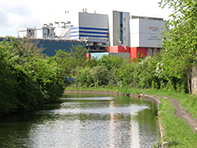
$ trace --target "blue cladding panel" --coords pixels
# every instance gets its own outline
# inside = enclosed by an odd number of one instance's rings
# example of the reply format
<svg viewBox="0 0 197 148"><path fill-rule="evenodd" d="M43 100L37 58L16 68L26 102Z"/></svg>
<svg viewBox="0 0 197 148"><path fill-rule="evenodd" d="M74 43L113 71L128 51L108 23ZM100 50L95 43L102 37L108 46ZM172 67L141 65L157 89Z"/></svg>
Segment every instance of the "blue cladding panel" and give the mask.
<svg viewBox="0 0 197 148"><path fill-rule="evenodd" d="M89 30L97 30L104 31L108 31L109 29L98 28L94 28L84 27L79 27L79 29L83 29L86 30L84 29Z"/></svg>
<svg viewBox="0 0 197 148"><path fill-rule="evenodd" d="M54 56L55 54L55 50L60 50L58 49L64 50L68 52L70 52L71 47L74 45L74 46L77 45L83 45L84 47L85 48L86 48L86 44L82 42L82 43L77 42L73 41L74 42L70 41L60 41L62 40L58 41L42 40L32 40L32 42L38 43L37 46L39 48L41 47L45 50L41 52L45 54L48 56ZM0 37L0 42L4 40L5 39Z"/></svg>
<svg viewBox="0 0 197 148"><path fill-rule="evenodd" d="M79 33L79 31L71 31L71 35L73 33Z"/></svg>
<svg viewBox="0 0 197 148"><path fill-rule="evenodd" d="M108 36L103 36L91 35L80 35L80 37L91 37L104 38L108 38Z"/></svg>
<svg viewBox="0 0 197 148"><path fill-rule="evenodd" d="M4 38L0 38L0 42L4 40Z"/></svg>
<svg viewBox="0 0 197 148"><path fill-rule="evenodd" d="M83 45L84 47L85 48L86 48L85 43L69 42L65 42L49 41L40 41L37 46L39 47L43 47L45 50L41 53L47 54L49 56L54 56L55 54L55 50L60 50L58 49L64 50L68 52L70 52L71 47L77 45Z"/></svg>
<svg viewBox="0 0 197 148"><path fill-rule="evenodd" d="M78 27L72 27L71 30L74 30L80 28Z"/></svg>
<svg viewBox="0 0 197 148"><path fill-rule="evenodd" d="M71 37L79 37L79 35L71 35Z"/></svg>
<svg viewBox="0 0 197 148"><path fill-rule="evenodd" d="M79 33L84 33L97 34L101 34L105 35L109 33L107 32L98 32L86 31L79 31Z"/></svg>

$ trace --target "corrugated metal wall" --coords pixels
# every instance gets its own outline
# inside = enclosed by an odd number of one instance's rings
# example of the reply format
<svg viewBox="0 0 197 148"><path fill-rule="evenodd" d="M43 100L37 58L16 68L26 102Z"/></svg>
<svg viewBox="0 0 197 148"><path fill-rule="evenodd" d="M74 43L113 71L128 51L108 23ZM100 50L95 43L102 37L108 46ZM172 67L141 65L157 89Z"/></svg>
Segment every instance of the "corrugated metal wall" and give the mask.
<svg viewBox="0 0 197 148"><path fill-rule="evenodd" d="M58 49L64 50L70 52L71 47L77 45L83 45L85 49L86 47L86 43L84 42L72 40L58 40L42 39L30 39L35 43L36 43L38 48L42 47L44 49L42 53L46 54L48 56L54 56L55 54L55 50L60 50ZM4 37L0 37L0 42L4 40Z"/></svg>
<svg viewBox="0 0 197 148"><path fill-rule="evenodd" d="M47 56L54 56L55 54L55 50L60 50L58 49L64 50L68 52L70 52L71 47L77 45L83 45L84 47L85 48L86 48L85 43L85 42L70 41L62 40L53 41L47 40L39 40L37 46L38 47L40 48L41 47L45 50L41 53L47 54Z"/></svg>

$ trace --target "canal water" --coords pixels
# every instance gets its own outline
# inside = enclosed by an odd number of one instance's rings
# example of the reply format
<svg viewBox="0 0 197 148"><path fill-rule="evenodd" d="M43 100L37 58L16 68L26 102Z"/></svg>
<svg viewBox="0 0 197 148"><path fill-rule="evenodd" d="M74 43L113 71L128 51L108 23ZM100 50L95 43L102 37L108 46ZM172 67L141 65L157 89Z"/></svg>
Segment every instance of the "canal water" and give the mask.
<svg viewBox="0 0 197 148"><path fill-rule="evenodd" d="M46 105L40 110L23 114L5 115L7 116L0 117L0 147L3 148L73 148L151 148L159 138L159 131L157 117L157 109L155 104L148 101L122 96L114 96L116 97L108 96L90 95L78 94L65 94L61 100L61 103Z"/></svg>

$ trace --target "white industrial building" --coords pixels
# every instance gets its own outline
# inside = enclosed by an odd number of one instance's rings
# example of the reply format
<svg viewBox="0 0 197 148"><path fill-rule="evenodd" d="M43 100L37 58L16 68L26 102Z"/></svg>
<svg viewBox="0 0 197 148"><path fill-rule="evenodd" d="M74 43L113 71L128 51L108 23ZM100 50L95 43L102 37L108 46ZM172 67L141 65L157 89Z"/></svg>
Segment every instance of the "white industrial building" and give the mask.
<svg viewBox="0 0 197 148"><path fill-rule="evenodd" d="M75 24L71 23L73 24L73 27L71 27L71 39L74 39L87 40L87 47L91 49L99 49L108 47L109 45L110 40L109 35L109 20L108 15L102 14L93 13L89 13L85 11L86 12L78 12L76 16ZM71 15L73 16L72 13Z"/></svg>
<svg viewBox="0 0 197 148"><path fill-rule="evenodd" d="M147 17L139 16L131 16L130 23L130 39L131 47L150 47L161 48L162 35L161 32L165 29L163 28L165 23L162 18Z"/></svg>
<svg viewBox="0 0 197 148"><path fill-rule="evenodd" d="M54 22L49 24L50 25L44 24L44 26L42 27L30 28L24 29L20 29L19 34L20 38L26 36L32 38L58 38L76 40L84 40L87 42L86 47L87 48L94 51L98 51L107 50L108 46L110 45L109 26L109 19L107 14L88 13L87 10L86 10L82 12L72 12L66 11L65 18L65 20L61 22L55 21Z"/></svg>
<svg viewBox="0 0 197 148"><path fill-rule="evenodd" d="M113 21L109 22L109 16L106 14L88 13L86 9L81 12L72 12L66 11L64 19L47 24L45 24L41 27L29 28L24 29L20 29L19 34L20 38L26 36L32 38L38 38L63 39L72 41L73 40L80 40L86 42L86 48L90 50L90 52L98 52L102 51L117 52L132 52L134 58L138 52L142 53L147 56L151 55L157 51L161 48L161 44L162 36L160 33L165 29L163 27L165 23L162 18L147 17L139 16L130 16L129 12L112 11L112 20ZM112 38L112 46L110 46L110 35Z"/></svg>
<svg viewBox="0 0 197 148"><path fill-rule="evenodd" d="M28 28L20 29L19 32L19 37L23 37L34 38L55 38L55 31L54 33L55 27L51 26L47 26L47 25L45 26L32 28Z"/></svg>

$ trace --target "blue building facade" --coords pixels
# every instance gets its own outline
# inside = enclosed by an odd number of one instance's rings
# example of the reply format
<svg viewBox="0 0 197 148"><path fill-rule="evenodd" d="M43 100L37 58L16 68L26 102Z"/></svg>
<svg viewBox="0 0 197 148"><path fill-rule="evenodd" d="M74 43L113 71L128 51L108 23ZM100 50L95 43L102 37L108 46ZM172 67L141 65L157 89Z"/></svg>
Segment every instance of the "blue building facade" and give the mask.
<svg viewBox="0 0 197 148"><path fill-rule="evenodd" d="M48 56L54 56L56 52L55 51L60 49L69 52L71 51L72 46L80 45L84 46L85 49L86 47L86 43L83 41L74 40L58 39L29 39L34 43L35 43L38 48L40 48L45 49L42 52L42 53L47 55ZM0 37L0 42L4 40L5 39L4 37Z"/></svg>

